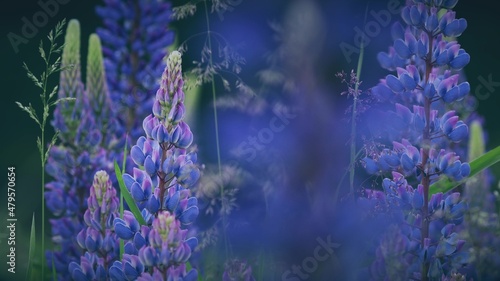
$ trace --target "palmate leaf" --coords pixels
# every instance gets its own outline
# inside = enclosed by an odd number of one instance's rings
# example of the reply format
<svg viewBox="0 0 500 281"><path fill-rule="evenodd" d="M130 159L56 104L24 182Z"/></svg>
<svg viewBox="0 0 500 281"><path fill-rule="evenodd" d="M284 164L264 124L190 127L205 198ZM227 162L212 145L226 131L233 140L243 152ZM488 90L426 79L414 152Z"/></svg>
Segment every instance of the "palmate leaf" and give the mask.
<svg viewBox="0 0 500 281"><path fill-rule="evenodd" d="M120 192L123 196L135 218L136 218L140 225L146 225L146 223L142 215L135 202L130 193L126 187L123 180L122 173L116 161L114 163L114 167L118 183L120 188Z"/></svg>
<svg viewBox="0 0 500 281"><path fill-rule="evenodd" d="M469 163L471 168L471 172L469 177L473 177L480 172L490 167L500 161L500 146L499 146L477 158ZM460 181L453 181L448 178L443 178L430 186L429 192L429 196L436 193L441 192L445 193L462 184L466 182L466 180Z"/></svg>

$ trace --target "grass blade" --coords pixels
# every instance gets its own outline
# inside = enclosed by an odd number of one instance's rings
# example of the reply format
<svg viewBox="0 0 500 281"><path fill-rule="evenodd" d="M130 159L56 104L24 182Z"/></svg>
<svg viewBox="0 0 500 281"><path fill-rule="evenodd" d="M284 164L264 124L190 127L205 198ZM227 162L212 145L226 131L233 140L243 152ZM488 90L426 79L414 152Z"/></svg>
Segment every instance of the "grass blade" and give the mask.
<svg viewBox="0 0 500 281"><path fill-rule="evenodd" d="M128 143L127 142L128 136L126 136L125 140L125 144L123 153L122 166L122 171L125 171L126 167L127 151L127 147ZM124 198L123 196L123 192L120 192L120 217L123 218L124 210L124 206L123 202ZM124 241L121 239L120 238L119 245L119 251L120 259L123 259L124 247Z"/></svg>
<svg viewBox="0 0 500 281"><path fill-rule="evenodd" d="M123 181L122 172L119 167L116 161L114 163L115 172L120 189L120 191L122 195L134 216L136 218L140 225L146 225L146 223L142 215L135 202L131 196Z"/></svg>
<svg viewBox="0 0 500 281"><path fill-rule="evenodd" d="M485 169L486 169L500 161L500 145L494 149L479 157L469 163L471 167L471 172L469 178L474 176ZM441 192L445 193L462 184L466 182L466 180L460 181L453 181L448 178L444 178L431 185L429 191L429 196L436 193Z"/></svg>
<svg viewBox="0 0 500 281"><path fill-rule="evenodd" d="M34 280L33 273L33 266L34 268L33 261L35 256L36 246L35 233L36 235L35 226L35 216L33 212L32 221L30 235L29 249L28 260L28 264L26 276L26 280Z"/></svg>
<svg viewBox="0 0 500 281"><path fill-rule="evenodd" d="M52 279L55 281L57 281L57 276L54 260L54 256L52 259Z"/></svg>

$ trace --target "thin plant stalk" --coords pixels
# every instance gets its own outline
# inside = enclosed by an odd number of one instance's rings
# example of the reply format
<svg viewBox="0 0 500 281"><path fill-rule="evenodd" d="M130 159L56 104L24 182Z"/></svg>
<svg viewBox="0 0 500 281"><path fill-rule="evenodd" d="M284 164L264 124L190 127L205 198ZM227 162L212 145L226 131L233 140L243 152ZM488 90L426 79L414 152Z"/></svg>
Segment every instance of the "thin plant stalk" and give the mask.
<svg viewBox="0 0 500 281"><path fill-rule="evenodd" d="M355 198L354 189L355 164L356 158L356 116L358 93L359 84L361 73L363 59L364 51L364 47L361 43L360 49L360 53L358 61L357 69L356 74L356 81L353 98L352 116L351 125L351 135L350 158L350 170L349 175L350 187L350 191L354 199Z"/></svg>
<svg viewBox="0 0 500 281"><path fill-rule="evenodd" d="M43 46L43 41L40 42L39 49L40 54L45 63L45 71L38 78L31 72L26 64L23 64L28 76L34 83L38 87L42 90L40 97L42 104L42 115L40 119L30 103L27 107L18 102L15 103L32 118L39 126L41 134L37 139L37 146L40 154L41 166L41 186L42 194L41 198L42 210L41 233L41 269L42 279L45 275L45 196L45 169L48 155L52 147L55 143L59 132L56 131L47 148L45 148L45 128L49 114L50 108L63 101L75 100L71 98L63 98L52 100L57 92L58 87L56 85L49 94L47 90L49 77L54 74L67 68L60 65L61 60L60 56L51 64L51 58L53 54L61 53L62 49L64 45L59 46L55 41L62 33L62 29L67 21L63 20L57 24L54 30L50 31L48 37L50 44L49 51L47 56Z"/></svg>
<svg viewBox="0 0 500 281"><path fill-rule="evenodd" d="M356 74L356 80L353 98L352 116L351 123L351 131L350 160L349 175L350 191L354 200L356 197L354 191L355 164L356 158L357 158L356 153L356 114L358 97L358 93L362 68L364 52L364 42L362 39L360 46L360 53L358 59ZM368 5L365 10L365 15L364 22L366 23L368 12Z"/></svg>
<svg viewBox="0 0 500 281"><path fill-rule="evenodd" d="M219 133L218 124L218 120L216 100L216 93L215 82L213 73L211 73L211 83L213 103L214 117L215 129L216 147L218 168L219 174L219 178L222 178L222 173L220 151ZM227 259L229 255L229 249L226 232L226 228L227 220L226 215L224 212L224 186L221 182L220 188L222 209L223 236L226 258ZM209 65L211 72L213 68L213 60L212 49L210 24L208 10L207 0L204 0L205 14L207 29L207 39L209 51Z"/></svg>

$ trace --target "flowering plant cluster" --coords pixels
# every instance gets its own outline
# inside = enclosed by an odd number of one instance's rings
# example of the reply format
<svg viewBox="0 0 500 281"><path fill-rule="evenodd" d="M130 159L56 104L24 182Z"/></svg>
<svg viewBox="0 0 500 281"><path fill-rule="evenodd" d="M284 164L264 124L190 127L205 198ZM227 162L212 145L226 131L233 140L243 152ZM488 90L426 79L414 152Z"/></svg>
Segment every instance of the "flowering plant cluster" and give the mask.
<svg viewBox="0 0 500 281"><path fill-rule="evenodd" d="M110 173L115 159L121 162L126 133L137 139L140 126L134 121L145 115L145 108L151 107L156 81L164 66L162 59L166 54L166 48L173 40L173 35L164 28L169 22L170 4L153 1L130 1L126 2L105 1L105 6L97 8L97 12L105 21L105 28L98 29L97 34L90 37L87 64L87 77L85 86L81 79L80 60L80 29L78 21L72 20L68 25L61 65L68 68L61 72L58 98L75 98L74 103L59 103L54 113L53 127L59 132L60 145L54 146L50 152L46 171L55 179L46 186L48 190L45 194L48 209L57 217L51 220L53 242L58 246L55 250L47 252L47 263L50 267L53 263L60 278L69 278L68 263L79 261L83 252L75 238L85 224L83 220L89 196L88 186L97 170L103 169ZM140 29L146 26L149 33L137 36ZM149 45L151 50L144 52L141 44ZM121 100L125 97L129 100L125 103ZM132 47L126 42L135 42ZM99 41L103 39L103 47Z"/></svg>
<svg viewBox="0 0 500 281"><path fill-rule="evenodd" d="M58 246L55 250L46 252L48 264L53 264L61 278L68 278L68 264L79 260L82 252L75 237L85 225L84 220L84 213L88 206L87 201L89 194L88 184L92 182L95 172L101 169L110 172L112 168L112 161L123 147L124 143L121 126L115 121L106 87L100 41L96 34L91 35L89 41L89 52L87 60L87 77L85 86L81 80L80 59L80 27L78 21L72 19L67 26L66 41L62 57L62 66L72 67L61 73L58 97L63 98L75 98L73 103L59 103L55 109L53 125L59 132L60 143L50 150L46 171L54 179L46 185L47 190L45 194L48 209L57 217L50 220L52 233L52 240Z"/></svg>
<svg viewBox="0 0 500 281"><path fill-rule="evenodd" d="M198 214L197 199L190 195L189 188L195 184L201 174L195 164L196 154L186 152L193 140L193 135L189 127L183 120L185 110L181 61L181 54L175 51L169 55L153 107L153 113L145 118L143 124L146 135L139 138L136 145L131 148L131 157L137 166L131 174L123 174L123 182L143 216L138 220L131 211L125 211L122 218L118 212L118 198L106 171L98 171L94 177L94 183L84 206L80 201L74 216L75 221L85 205L82 227L65 228L65 225L57 226L60 221L70 219L67 214L53 224L54 231L65 231L66 239L60 239L68 243L73 232L77 232L76 241L77 247L70 245L80 260L59 261L60 266L68 265L69 274L75 280L163 280L196 280L198 272L194 269L186 270L186 264L198 242L195 237L188 238L187 226L195 220ZM60 202L65 198L56 197L58 188L48 193L49 203L53 210L60 206L68 206ZM120 257L119 239L126 241L122 258ZM59 149L53 149L54 155L61 155ZM71 204L74 197L66 196ZM143 220L145 224L141 226L139 222ZM58 161L48 162L57 165ZM65 275L61 274L61 278L66 279ZM96 164L107 164L104 161ZM57 184L52 182L49 187Z"/></svg>
<svg viewBox="0 0 500 281"><path fill-rule="evenodd" d="M472 59L456 40L467 29L467 22L453 11L459 0L407 0L401 11L402 21L391 25L393 41L388 51L379 53L376 59L389 73L367 92L362 92L360 76L365 46L361 46L358 70L337 75L350 87L344 94L353 98L350 136L350 164L343 176L336 173L343 151L327 151L338 134L315 129L337 122L336 115L328 112L330 99L318 96L322 90L316 78L316 67L323 23L313 1L294 1L283 25L273 24L279 44L276 54L269 57L270 69L259 72L262 93L272 93L279 88L288 94L287 100L300 105L292 115L275 96L269 99L279 105L272 107L245 84L235 75L236 91L245 92L244 101L232 98L217 100L217 87L231 89L221 72L239 74L242 61L229 47L222 34L210 29L208 0L191 2L172 10L169 2L153 0L103 0L104 5L96 9L104 25L90 36L85 72L81 70L79 22L69 21L61 60L50 66L41 45L41 54L52 73L61 70L59 87L47 96L43 120L49 117L50 106L56 107L52 124L57 134L46 147L43 136L39 141L43 171L51 177L47 185L42 177L43 201L50 213L52 246L44 254L44 258L35 260L27 275L33 277L38 274L37 261L42 264L42 280L50 276L43 271L51 267L54 280L158 280L181 281L210 280L236 281L313 279L322 280L494 280L499 274L495 267L500 261L496 249L500 244L497 196L489 190L491 179L483 170L500 161L500 147L491 152L472 152L472 132L483 125L462 106L471 102L471 85L463 79L462 70ZM188 51L184 41L176 51L167 50L174 37L168 25L172 18L182 19L197 12L198 4L204 7L207 32L186 37L203 45L200 61L194 61L189 78L196 82L186 87L182 59L192 58L192 48ZM207 166L198 164L197 148L193 146L192 116L186 116L186 111L199 113L200 129L215 120L215 147L211 150L201 146L202 156L209 158ZM240 150L246 139L255 145L254 159L242 162ZM210 82L212 97L200 96L185 104L185 93L197 95L205 83ZM235 108L261 114L261 121L248 116L232 119ZM212 13L221 7L229 10L228 0L212 0ZM349 194L338 200L344 178L349 178ZM33 108L20 105L43 128ZM208 100L213 101L213 108L191 109ZM217 105L227 107L221 114L224 123L218 124ZM38 85L46 84L47 74L40 83L28 69L28 76ZM356 190L357 182L371 182L371 187ZM338 182L337 189L330 189L332 182ZM204 118L207 113L214 113L214 117ZM370 14L379 18L384 12ZM219 46L218 55L211 46ZM361 140L366 144L357 151Z"/></svg>
<svg viewBox="0 0 500 281"><path fill-rule="evenodd" d="M196 154L186 152L193 140L193 136L188 125L182 120L185 112L181 59L181 54L175 50L169 56L153 106L153 113L145 118L143 124L146 137L140 137L131 150L131 157L139 168L134 168L133 175L123 174L124 182L142 214L146 224L141 226L136 217L129 211L125 212L123 218L115 218L113 223L117 236L126 241L124 260L115 262L109 271L117 280L133 280L140 275L140 280L195 280L198 272L194 269L186 271L186 263L197 244L196 237L187 238L188 230L184 228L195 220L198 214L197 199L190 196L189 188L195 184L200 174L195 164ZM130 272L129 268L134 268L135 272Z"/></svg>
<svg viewBox="0 0 500 281"><path fill-rule="evenodd" d="M458 19L452 9L458 1L415 0L407 3L401 14L406 27L397 22L393 27L394 44L387 53L379 53L378 58L382 66L389 70L396 71L397 75L390 74L371 90L373 95L381 101L396 100L395 109L389 113L393 121L386 128L388 140L392 142L392 149L386 148L380 151L371 151L363 160L366 170L371 174L383 174L392 173L392 178L385 178L382 183L383 191L368 191L367 201L374 200L378 209L393 213L396 228L391 228L381 241L376 251L376 257L369 269L371 280L405 280L409 279L424 280L439 280L449 278L468 262L467 254L463 249L465 241L459 238L456 229L463 221L467 204L461 200L458 192L447 194L429 194L430 185L445 176L455 181L459 181L469 176L471 169L469 164L461 161L460 156L450 150L450 143L458 143L468 137L468 126L461 120L456 111L447 109L465 97L471 89L468 82L459 82L459 74L455 72L460 70L469 63L470 57L453 38L460 36L467 26L466 19ZM408 181L415 182L413 187ZM444 14L438 15L442 9Z"/></svg>

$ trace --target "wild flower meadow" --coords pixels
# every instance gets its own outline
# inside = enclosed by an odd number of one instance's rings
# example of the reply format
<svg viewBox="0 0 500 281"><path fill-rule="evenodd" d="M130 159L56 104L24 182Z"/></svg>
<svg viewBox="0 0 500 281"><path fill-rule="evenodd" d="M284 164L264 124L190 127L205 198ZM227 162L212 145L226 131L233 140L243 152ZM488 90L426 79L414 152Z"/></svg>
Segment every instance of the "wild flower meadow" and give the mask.
<svg viewBox="0 0 500 281"><path fill-rule="evenodd" d="M42 68L28 60L23 66L41 99L18 97L16 109L35 122L38 166L40 198L35 196L41 211L29 210L30 224L20 217L15 240L4 264L13 269L0 274L1 280L92 280L245 281L354 280L483 281L500 279L500 188L496 164L500 159L500 142L494 121L490 121L481 106L499 99L490 95L498 85L494 76L469 70L479 54L466 38L474 24L463 11L471 4L456 0L392 0L362 7L353 2L292 0L285 3L267 3L232 0L172 1L160 0L104 0L89 5L97 22L76 16L59 21L38 46ZM54 0L39 4L43 11L23 20L20 36L12 32L7 36L15 50L31 47L25 34L43 28L41 12L54 17L73 4ZM8 190L10 218L16 217L14 204L28 195L18 187L11 187L24 172L13 164L9 165Z"/></svg>

